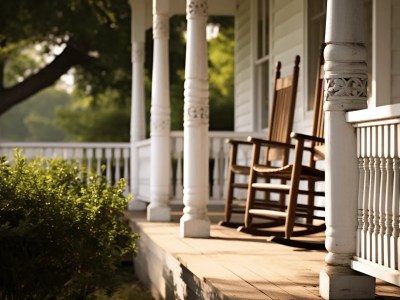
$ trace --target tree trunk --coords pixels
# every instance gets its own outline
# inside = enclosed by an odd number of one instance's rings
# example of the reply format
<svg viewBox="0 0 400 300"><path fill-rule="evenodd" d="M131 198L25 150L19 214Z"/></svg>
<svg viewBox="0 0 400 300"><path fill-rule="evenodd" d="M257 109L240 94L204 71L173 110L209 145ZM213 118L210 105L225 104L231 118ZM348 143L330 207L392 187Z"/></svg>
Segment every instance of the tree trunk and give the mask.
<svg viewBox="0 0 400 300"><path fill-rule="evenodd" d="M83 64L90 60L90 58L86 51L85 51L75 43L71 42L68 42L66 47L62 53L57 56L54 60L35 74L31 75L23 81L9 88L0 89L0 114L2 114L13 106L21 102L43 89L52 85L64 74L72 67L76 65Z"/></svg>

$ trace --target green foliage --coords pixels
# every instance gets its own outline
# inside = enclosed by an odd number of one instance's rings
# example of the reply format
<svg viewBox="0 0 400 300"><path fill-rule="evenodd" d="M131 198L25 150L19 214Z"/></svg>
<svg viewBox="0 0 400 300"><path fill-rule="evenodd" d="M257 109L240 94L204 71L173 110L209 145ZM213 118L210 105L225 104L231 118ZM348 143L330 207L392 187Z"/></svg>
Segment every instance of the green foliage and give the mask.
<svg viewBox="0 0 400 300"><path fill-rule="evenodd" d="M234 31L233 24L228 23L226 27L220 27L220 34L209 42L209 63L210 105L210 130L234 130L234 105L233 101L234 97ZM224 22L228 22L233 19L228 19Z"/></svg>
<svg viewBox="0 0 400 300"><path fill-rule="evenodd" d="M122 219L122 212L126 207L128 200L123 196L124 182L120 181L114 186L108 185L104 178L92 176L88 182L81 180L78 167L63 160L46 160L40 159L28 161L16 151L13 163L9 163L4 156L0 162L0 299L95 299L90 296L98 287L112 291L117 264L125 254L135 252L135 240L138 236L131 233L129 226Z"/></svg>
<svg viewBox="0 0 400 300"><path fill-rule="evenodd" d="M58 109L56 116L57 125L67 133L66 140L81 141L98 141L113 142L129 141L130 115L130 103L125 104L118 100L121 96L119 92L113 89L99 95L95 98L90 96L84 97L84 95L78 91L75 93L72 105L65 106Z"/></svg>
<svg viewBox="0 0 400 300"><path fill-rule="evenodd" d="M63 91L52 88L48 88L40 92L34 96L14 107L3 115L0 116L0 139L4 141L64 141L65 133L56 125L55 112L58 108L68 104L70 101L70 95Z"/></svg>
<svg viewBox="0 0 400 300"><path fill-rule="evenodd" d="M117 89L127 97L129 97L131 72L130 67L131 63L130 46L130 7L128 1L124 0L71 0L67 1L53 0L42 0L38 1L26 0L18 0L16 1L0 1L0 67L4 62L7 68L12 66L19 66L18 78L24 78L34 72L27 71L32 65L15 63L11 61L18 59L19 54L24 53L26 48L33 49L32 45L41 45L36 51L36 57L47 57L54 56L54 48L72 40L85 52L90 51L97 58L92 60L90 64L76 68L77 82L81 89L91 94L103 93L105 89L111 86Z"/></svg>
<svg viewBox="0 0 400 300"><path fill-rule="evenodd" d="M210 130L233 130L234 126L234 65L234 38L233 17L215 17L210 19L213 23L220 25L220 31L218 36L214 39L210 40L208 45L209 53L209 96ZM170 70L171 120L171 130L183 130L184 80L184 62L186 42L183 34L186 27L186 22L184 17L173 17L171 21L170 46Z"/></svg>

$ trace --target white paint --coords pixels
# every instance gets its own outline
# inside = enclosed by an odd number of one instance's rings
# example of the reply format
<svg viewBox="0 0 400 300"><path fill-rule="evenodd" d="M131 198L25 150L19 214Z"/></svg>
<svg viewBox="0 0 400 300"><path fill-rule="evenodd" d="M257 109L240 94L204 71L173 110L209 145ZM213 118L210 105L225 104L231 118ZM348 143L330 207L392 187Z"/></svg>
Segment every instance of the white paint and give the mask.
<svg viewBox="0 0 400 300"><path fill-rule="evenodd" d="M154 39L152 90L151 115L151 157L150 164L151 168L150 187L150 204L147 208L147 219L150 221L170 221L170 216L169 198L170 196L170 170L171 166L170 153L170 114L169 79L169 60L168 56L169 52L168 44L169 34L169 0L153 0L153 41Z"/></svg>
<svg viewBox="0 0 400 300"><path fill-rule="evenodd" d="M184 153L183 202L185 206L183 212L184 213L180 221L180 233L182 237L208 237L210 233L210 221L207 214L208 192L209 192L208 175L209 150L208 143L208 125L209 121L208 112L209 108L208 99L209 95L208 88L208 56L206 34L207 10L207 0L187 0L187 40L186 57L184 103Z"/></svg>
<svg viewBox="0 0 400 300"><path fill-rule="evenodd" d="M325 259L328 265L327 269L322 271L320 277L320 293L324 299L368 299L374 297L375 281L367 276L354 275L350 268L351 258L356 254L357 246L356 240L357 226L358 181L357 141L351 124L346 123L346 111L365 108L367 99L366 88L363 84L367 78L366 53L363 43L363 0L327 0L327 24L325 40L327 44L324 54L325 62L325 128L326 174L325 181L326 239L325 243L328 253Z"/></svg>

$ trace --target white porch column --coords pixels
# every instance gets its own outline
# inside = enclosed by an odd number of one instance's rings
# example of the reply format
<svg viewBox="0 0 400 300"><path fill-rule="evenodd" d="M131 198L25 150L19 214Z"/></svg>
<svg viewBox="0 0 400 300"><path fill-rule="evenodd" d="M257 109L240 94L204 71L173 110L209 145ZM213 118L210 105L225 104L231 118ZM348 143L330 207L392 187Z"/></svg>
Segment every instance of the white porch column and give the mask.
<svg viewBox="0 0 400 300"><path fill-rule="evenodd" d="M145 107L144 103L145 99L144 94L144 58L145 36L145 0L129 0L131 8L131 32L132 54L132 87L131 110L131 125L130 130L131 152L131 177L130 181L131 193L134 197L137 195L139 178L138 169L138 160L135 143L141 140L145 139ZM135 199L129 203L129 210L145 210L146 206L146 203Z"/></svg>
<svg viewBox="0 0 400 300"><path fill-rule="evenodd" d="M151 119L151 155L150 204L147 209L147 219L150 221L170 221L170 216L169 198L171 157L170 154L170 107L169 84L169 50L168 46L169 32L169 0L153 0L153 38L154 42L152 84Z"/></svg>
<svg viewBox="0 0 400 300"><path fill-rule="evenodd" d="M208 112L209 108L208 101L208 56L206 36L206 25L208 9L207 0L187 0L187 37L184 104L184 159L183 200L185 207L183 211L184 214L180 221L180 229L182 237L208 237L210 233L210 221L207 214L207 204L209 195L208 172L209 155L208 140L208 127L209 119Z"/></svg>
<svg viewBox="0 0 400 300"><path fill-rule="evenodd" d="M358 170L356 155L356 139L354 131L351 125L346 123L345 116L346 111L362 109L367 107L367 78L366 51L363 42L363 0L328 0L327 11L326 34L325 40L327 44L324 55L325 59L325 117L326 159L326 180L325 184L326 192L326 247L329 252L326 257L327 266L320 274L320 292L322 297L326 299L369 299L375 297L375 279L351 270L350 262L356 251L357 208Z"/></svg>

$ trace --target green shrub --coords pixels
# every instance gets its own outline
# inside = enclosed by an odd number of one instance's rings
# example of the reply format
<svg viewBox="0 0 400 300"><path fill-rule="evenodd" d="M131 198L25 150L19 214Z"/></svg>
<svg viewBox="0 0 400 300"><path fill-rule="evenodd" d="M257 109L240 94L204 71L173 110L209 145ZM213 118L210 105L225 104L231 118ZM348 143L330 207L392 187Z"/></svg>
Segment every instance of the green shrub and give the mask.
<svg viewBox="0 0 400 300"><path fill-rule="evenodd" d="M9 163L4 156L0 160L0 299L90 299L90 294L100 287L104 289L112 288L117 266L123 255L136 252L135 241L138 236L132 233L127 223L123 220L122 215L128 200L123 196L124 180L111 187L103 177L83 174L83 178L90 176L88 182L80 179L80 171L77 165L60 159L45 160L39 159L28 161L16 151L13 163Z"/></svg>

